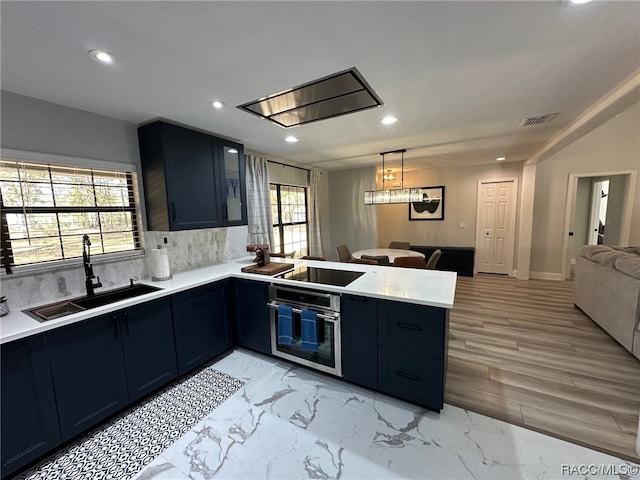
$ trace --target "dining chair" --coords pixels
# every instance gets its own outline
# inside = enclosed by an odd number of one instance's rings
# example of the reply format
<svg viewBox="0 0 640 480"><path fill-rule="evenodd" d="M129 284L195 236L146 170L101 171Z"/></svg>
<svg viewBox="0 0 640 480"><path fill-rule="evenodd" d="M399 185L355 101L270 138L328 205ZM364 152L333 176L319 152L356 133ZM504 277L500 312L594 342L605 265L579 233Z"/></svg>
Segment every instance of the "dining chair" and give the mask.
<svg viewBox="0 0 640 480"><path fill-rule="evenodd" d="M441 249L436 249L432 254L427 262L426 268L429 269L435 269L435 268L442 253Z"/></svg>
<svg viewBox="0 0 640 480"><path fill-rule="evenodd" d="M382 265L387 265L385 266L391 265L389 258L387 255L361 255L360 259L372 260L376 261L377 264Z"/></svg>
<svg viewBox="0 0 640 480"><path fill-rule="evenodd" d="M388 248L393 249L398 249L409 250L410 248L410 242L405 242L391 241Z"/></svg>
<svg viewBox="0 0 640 480"><path fill-rule="evenodd" d="M342 245L338 245L336 248L338 255L339 261L344 263L348 262L352 259L352 255L350 250L348 246L343 244Z"/></svg>
<svg viewBox="0 0 640 480"><path fill-rule="evenodd" d="M326 261L326 258L321 256L302 256L301 259L311 260L322 261Z"/></svg>
<svg viewBox="0 0 640 480"><path fill-rule="evenodd" d="M415 268L422 269L426 269L427 267L426 261L423 257L413 256L409 256L405 257L397 257L394 259L393 266L396 267Z"/></svg>

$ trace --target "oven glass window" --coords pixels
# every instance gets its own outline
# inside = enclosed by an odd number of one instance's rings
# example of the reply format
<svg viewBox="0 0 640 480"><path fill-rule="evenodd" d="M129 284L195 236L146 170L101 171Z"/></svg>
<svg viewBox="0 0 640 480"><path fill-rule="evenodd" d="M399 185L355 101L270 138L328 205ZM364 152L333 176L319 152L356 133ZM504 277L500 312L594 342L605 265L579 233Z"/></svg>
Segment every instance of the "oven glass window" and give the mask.
<svg viewBox="0 0 640 480"><path fill-rule="evenodd" d="M318 318L316 323L317 327L318 348L318 352L302 350L301 327L301 313L293 313L293 345L277 345L277 350L281 352L319 364L334 368L336 365L335 337L337 324L333 322ZM277 312L275 312L275 321L276 333L278 330L278 323Z"/></svg>

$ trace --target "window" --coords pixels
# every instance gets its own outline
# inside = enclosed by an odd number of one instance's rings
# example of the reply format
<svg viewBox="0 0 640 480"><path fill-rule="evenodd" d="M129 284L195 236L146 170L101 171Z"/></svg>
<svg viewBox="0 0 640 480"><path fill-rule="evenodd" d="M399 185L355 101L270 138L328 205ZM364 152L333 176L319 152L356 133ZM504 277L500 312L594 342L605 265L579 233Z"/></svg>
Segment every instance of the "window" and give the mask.
<svg viewBox="0 0 640 480"><path fill-rule="evenodd" d="M0 201L2 228L2 263L8 274L12 267L80 257L82 253L82 234L89 234L92 243L91 250L92 255L129 251L141 248L139 240L134 189L134 175L130 172L114 171L13 161L0 160Z"/></svg>
<svg viewBox="0 0 640 480"><path fill-rule="evenodd" d="M307 220L307 205L306 188L302 187L276 184L271 184L270 189L273 223L274 244L271 249L274 252L299 257L306 255L308 251Z"/></svg>

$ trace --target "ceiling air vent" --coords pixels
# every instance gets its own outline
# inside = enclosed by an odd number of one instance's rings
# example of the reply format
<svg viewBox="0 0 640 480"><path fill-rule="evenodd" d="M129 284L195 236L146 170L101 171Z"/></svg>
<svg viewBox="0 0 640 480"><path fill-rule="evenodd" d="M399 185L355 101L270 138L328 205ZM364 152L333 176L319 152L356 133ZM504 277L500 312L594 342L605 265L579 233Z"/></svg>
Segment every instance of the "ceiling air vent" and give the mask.
<svg viewBox="0 0 640 480"><path fill-rule="evenodd" d="M527 127L544 125L550 123L559 113L551 113L553 114L548 114L529 117L526 117L520 122L519 127Z"/></svg>
<svg viewBox="0 0 640 480"><path fill-rule="evenodd" d="M287 128L379 106L383 103L355 67L305 84L240 105L237 108L270 121L282 127Z"/></svg>

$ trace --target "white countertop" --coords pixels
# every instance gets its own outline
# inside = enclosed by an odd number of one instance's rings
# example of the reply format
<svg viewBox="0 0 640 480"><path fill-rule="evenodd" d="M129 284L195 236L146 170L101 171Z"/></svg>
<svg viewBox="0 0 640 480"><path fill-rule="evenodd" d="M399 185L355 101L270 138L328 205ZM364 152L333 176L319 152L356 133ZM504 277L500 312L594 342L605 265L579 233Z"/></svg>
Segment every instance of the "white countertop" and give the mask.
<svg viewBox="0 0 640 480"><path fill-rule="evenodd" d="M449 309L453 307L456 282L456 273L442 271L332 262L283 259L271 259L277 261L337 270L361 271L366 273L345 287L342 287L283 279L262 275L241 272L241 268L252 263L250 259L244 258L212 266L175 274L173 279L162 282L142 281L137 283L159 286L162 290L102 306L41 323L21 311L44 305L42 304L26 306L18 310L12 310L6 317L0 317L0 344L15 340L141 303L230 277L234 277L301 287L316 288L326 291L351 294L431 306ZM43 304L55 303L66 299L53 299ZM128 285L125 281L122 286Z"/></svg>

